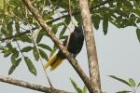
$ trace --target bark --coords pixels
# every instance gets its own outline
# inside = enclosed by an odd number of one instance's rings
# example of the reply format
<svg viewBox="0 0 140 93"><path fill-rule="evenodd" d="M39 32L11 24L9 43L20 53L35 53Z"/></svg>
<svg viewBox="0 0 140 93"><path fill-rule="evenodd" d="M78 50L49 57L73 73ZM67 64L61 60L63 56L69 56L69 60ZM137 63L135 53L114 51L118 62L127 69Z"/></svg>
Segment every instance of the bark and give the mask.
<svg viewBox="0 0 140 93"><path fill-rule="evenodd" d="M9 77L5 77L0 75L0 81L3 82L8 83L13 85L20 86L26 88L35 90L43 92L50 93L54 93L55 90L55 93L70 93L72 92L67 92L63 90L53 89L53 90L50 88L40 85L33 84L20 80L14 79ZM52 92L52 91L53 91L54 92Z"/></svg>
<svg viewBox="0 0 140 93"><path fill-rule="evenodd" d="M95 41L93 32L92 23L91 19L90 14L88 3L88 0L79 0L79 4L81 11L82 18L83 22L84 30L86 45L88 57L89 65L89 71L91 80L93 84L94 88L92 92L95 93L101 93L101 89L100 80L99 68L98 64L97 55Z"/></svg>
<svg viewBox="0 0 140 93"><path fill-rule="evenodd" d="M30 1L31 0L22 0L26 6L29 10L34 16L39 23L40 25L44 30L45 31L46 31L48 35L51 39L61 51L62 51L69 61L74 68L75 70L81 78L87 87L90 92L90 93L94 93L92 92L93 88L93 83L92 85L91 81L84 72L78 64L77 62L73 57L67 50L59 41L59 39L57 39L55 35L52 33L51 28L52 27L49 27L38 12L32 5Z"/></svg>

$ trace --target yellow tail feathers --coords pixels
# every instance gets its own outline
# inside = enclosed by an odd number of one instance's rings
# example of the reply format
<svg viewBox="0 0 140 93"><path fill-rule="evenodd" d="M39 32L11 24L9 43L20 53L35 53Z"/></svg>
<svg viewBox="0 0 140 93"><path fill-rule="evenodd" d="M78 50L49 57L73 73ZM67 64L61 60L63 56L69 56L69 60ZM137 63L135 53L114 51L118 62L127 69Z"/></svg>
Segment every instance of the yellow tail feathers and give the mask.
<svg viewBox="0 0 140 93"><path fill-rule="evenodd" d="M56 69L62 62L64 59L61 59L57 57L57 55L54 56L49 59L49 60L44 66L45 69L49 67L50 65L51 67L51 71Z"/></svg>

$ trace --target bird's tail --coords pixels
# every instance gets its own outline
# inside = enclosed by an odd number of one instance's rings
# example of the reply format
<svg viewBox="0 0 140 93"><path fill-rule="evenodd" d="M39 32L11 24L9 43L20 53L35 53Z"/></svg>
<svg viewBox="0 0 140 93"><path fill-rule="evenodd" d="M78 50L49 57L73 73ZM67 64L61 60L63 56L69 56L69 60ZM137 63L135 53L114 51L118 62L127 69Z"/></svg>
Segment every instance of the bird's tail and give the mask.
<svg viewBox="0 0 140 93"><path fill-rule="evenodd" d="M54 70L62 63L63 59L62 59L56 55L54 56L52 56L49 60L44 66L45 69L49 67L50 65L51 67L51 71Z"/></svg>

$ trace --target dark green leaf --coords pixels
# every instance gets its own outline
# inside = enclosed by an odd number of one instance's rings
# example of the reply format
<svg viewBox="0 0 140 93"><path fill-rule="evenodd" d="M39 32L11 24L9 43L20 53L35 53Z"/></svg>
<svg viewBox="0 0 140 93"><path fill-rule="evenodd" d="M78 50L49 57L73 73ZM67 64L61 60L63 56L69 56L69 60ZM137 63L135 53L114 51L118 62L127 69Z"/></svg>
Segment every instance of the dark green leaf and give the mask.
<svg viewBox="0 0 140 93"><path fill-rule="evenodd" d="M103 22L103 31L106 36L108 29L108 15L104 15Z"/></svg>
<svg viewBox="0 0 140 93"><path fill-rule="evenodd" d="M13 21L10 21L7 25L7 29L8 35L12 35L13 29L12 24L13 26Z"/></svg>
<svg viewBox="0 0 140 93"><path fill-rule="evenodd" d="M36 61L40 60L39 59L39 54L35 46L33 49L33 54Z"/></svg>
<svg viewBox="0 0 140 93"><path fill-rule="evenodd" d="M64 40L68 38L68 36L64 35L65 36L60 36L59 40L60 39L64 39Z"/></svg>
<svg viewBox="0 0 140 93"><path fill-rule="evenodd" d="M71 82L77 93L82 93L82 91L77 85L74 80L70 78Z"/></svg>
<svg viewBox="0 0 140 93"><path fill-rule="evenodd" d="M93 14L92 18L94 25L95 29L99 29L99 25L101 20L100 16L98 15Z"/></svg>
<svg viewBox="0 0 140 93"><path fill-rule="evenodd" d="M8 73L9 75L13 73L13 72L16 68L16 67L12 65L9 70Z"/></svg>
<svg viewBox="0 0 140 93"><path fill-rule="evenodd" d="M11 53L11 51L7 50L9 51L3 51L4 55L4 57L8 57Z"/></svg>
<svg viewBox="0 0 140 93"><path fill-rule="evenodd" d="M28 47L24 47L21 51L22 52L28 52L34 48L30 46L26 46Z"/></svg>
<svg viewBox="0 0 140 93"><path fill-rule="evenodd" d="M16 61L16 59L12 59L12 66L10 68L8 73L9 75L13 73L13 72L19 64L21 62L21 58L17 59Z"/></svg>
<svg viewBox="0 0 140 93"><path fill-rule="evenodd" d="M43 34L44 31L39 31L39 32L36 39L36 43L39 43L43 37L44 36L44 32Z"/></svg>
<svg viewBox="0 0 140 93"><path fill-rule="evenodd" d="M19 41L31 43L33 41L28 37L30 36L24 35L19 36L21 37L16 37L16 40L21 40Z"/></svg>
<svg viewBox="0 0 140 93"><path fill-rule="evenodd" d="M35 67L32 62L28 57L24 57L24 59L30 72L35 75L37 75L37 72Z"/></svg>
<svg viewBox="0 0 140 93"><path fill-rule="evenodd" d="M52 51L51 47L47 46L49 45L43 44L38 44L38 46L44 49L46 49L50 51Z"/></svg>
<svg viewBox="0 0 140 93"><path fill-rule="evenodd" d="M10 44L12 43L7 43L7 45L5 45L9 48L8 49L12 51L13 49L12 45Z"/></svg>
<svg viewBox="0 0 140 93"><path fill-rule="evenodd" d="M135 81L131 78L129 80L129 85L130 83L131 87L135 87L136 85Z"/></svg>
<svg viewBox="0 0 140 93"><path fill-rule="evenodd" d="M12 54L11 59L13 63L15 59L16 62L16 58L19 56L19 52L16 52Z"/></svg>
<svg viewBox="0 0 140 93"><path fill-rule="evenodd" d="M65 25L60 33L60 36L64 35L65 32L67 28Z"/></svg>
<svg viewBox="0 0 140 93"><path fill-rule="evenodd" d="M140 29L137 28L136 31L137 37L140 43Z"/></svg>
<svg viewBox="0 0 140 93"><path fill-rule="evenodd" d="M18 21L16 22L15 23L15 27L17 32L20 33L20 25Z"/></svg>
<svg viewBox="0 0 140 93"><path fill-rule="evenodd" d="M48 60L48 57L46 53L41 49L39 49L39 50L41 57L47 60Z"/></svg>
<svg viewBox="0 0 140 93"><path fill-rule="evenodd" d="M131 86L128 81L125 80L115 76L111 75L109 75L110 77L119 81L131 87Z"/></svg>

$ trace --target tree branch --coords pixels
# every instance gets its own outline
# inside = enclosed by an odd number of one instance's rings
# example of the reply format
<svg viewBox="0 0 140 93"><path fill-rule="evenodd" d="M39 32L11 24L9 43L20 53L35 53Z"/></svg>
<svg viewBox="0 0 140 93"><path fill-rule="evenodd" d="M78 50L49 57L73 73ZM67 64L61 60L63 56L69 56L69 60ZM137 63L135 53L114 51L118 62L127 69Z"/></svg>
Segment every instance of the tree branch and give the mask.
<svg viewBox="0 0 140 93"><path fill-rule="evenodd" d="M3 82L8 83L13 85L20 86L25 88L32 89L38 91L49 93L52 93L52 89L41 85L32 84L21 80L14 79L9 77L5 77L0 75L0 81ZM63 90L54 89L53 91L55 91L55 93L70 93L72 92L67 92Z"/></svg>
<svg viewBox="0 0 140 93"><path fill-rule="evenodd" d="M57 39L55 35L52 33L51 29L52 28L48 26L45 22L41 16L37 11L32 5L30 1L31 0L22 0L25 4L26 6L29 10L34 16L39 23L40 25L44 30L45 31L46 31L48 35L51 39L61 51L62 51L69 61L74 68L75 70L81 78L89 90L89 91L93 90L93 85L89 78L87 76L81 68L78 63L73 57L67 50L60 42L59 39Z"/></svg>
<svg viewBox="0 0 140 93"><path fill-rule="evenodd" d="M81 11L82 18L83 20L84 30L86 45L88 57L89 65L89 71L91 80L93 84L93 88L94 87L92 92L89 93L101 93L100 77L99 70L97 55L95 42L94 35L93 31L91 18L89 9L88 0L79 0L79 4Z"/></svg>
<svg viewBox="0 0 140 93"><path fill-rule="evenodd" d="M4 38L1 38L0 41L3 41L14 38L14 37L18 37L25 34L30 33L30 30L26 30L25 32L19 33L15 35ZM103 5L107 4L107 3L115 1L116 0L107 0L105 1L104 1L100 3L95 6L90 8L90 10L94 12L94 9ZM50 24L54 22L67 17L68 15L69 17L69 13L67 14L62 16L47 22L46 23L46 24ZM75 11L77 12L74 12L70 15L76 15L80 14L80 11ZM30 29L33 31L39 28L40 27L36 27L34 28ZM65 13L69 11L64 11L61 13Z"/></svg>

